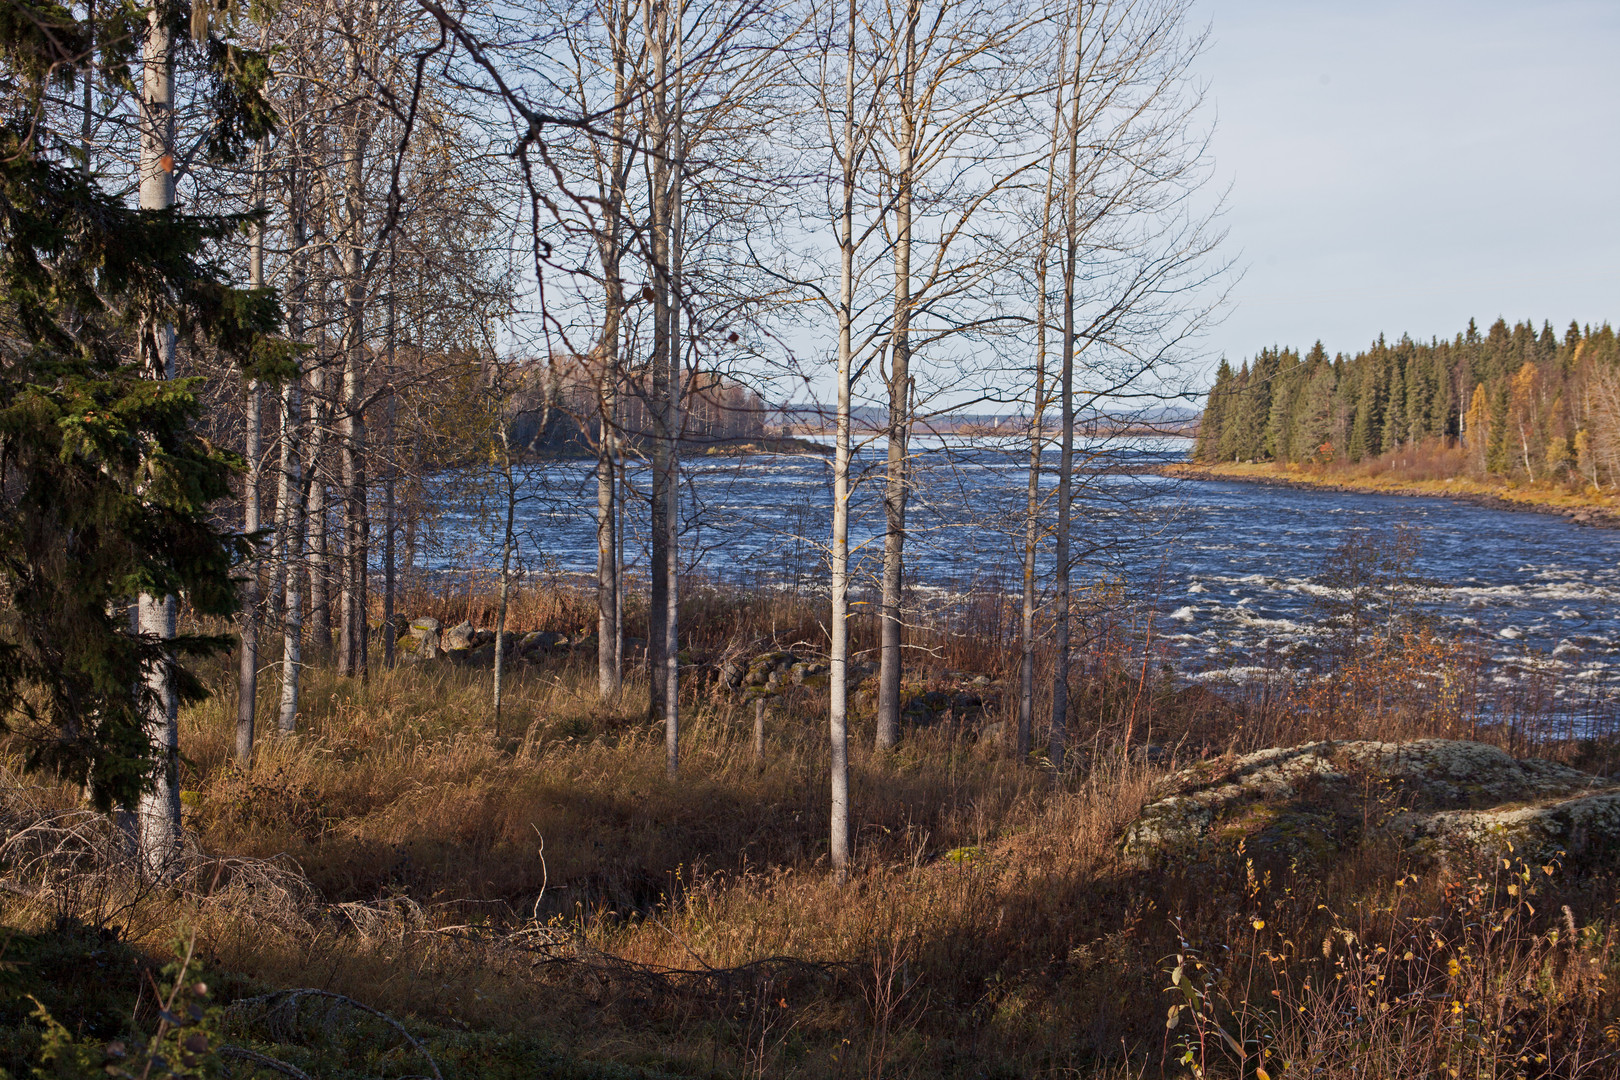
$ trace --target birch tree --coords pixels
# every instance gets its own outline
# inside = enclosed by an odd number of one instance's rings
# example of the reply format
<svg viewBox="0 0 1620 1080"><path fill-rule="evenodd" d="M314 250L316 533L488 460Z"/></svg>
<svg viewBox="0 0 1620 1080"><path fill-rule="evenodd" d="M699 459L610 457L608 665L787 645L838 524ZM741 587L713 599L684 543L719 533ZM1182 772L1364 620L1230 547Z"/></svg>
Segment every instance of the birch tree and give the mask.
<svg viewBox="0 0 1620 1080"><path fill-rule="evenodd" d="M913 364L919 350L938 350L924 369L959 395L966 381L959 341L998 318L980 293L1002 267L1009 238L996 234L999 206L1039 156L1030 152L1026 100L1038 90L1039 67L1027 62L1044 17L1018 3L988 6L969 0L925 4L920 0L894 0L883 9L884 49L893 57L882 145L893 255L892 312L884 377L887 407L880 657L876 744L883 750L898 743L903 669L903 589L911 458L909 446L919 402L934 395Z"/></svg>
<svg viewBox="0 0 1620 1080"><path fill-rule="evenodd" d="M1186 396L1179 367L1190 341L1221 300L1206 290L1226 269L1211 258L1220 236L1214 225L1219 205L1200 211L1187 198L1207 178L1206 143L1198 125L1200 96L1190 82L1188 67L1203 46L1203 36L1187 30L1188 0L1156 0L1148 5L1082 0L1069 10L1068 113L1056 139L1061 149L1060 373L1059 378L1060 445L1056 497L1052 706L1047 755L1054 769L1062 768L1067 743L1076 476L1075 422L1081 413L1121 412ZM1085 549L1096 550L1106 539L1090 538Z"/></svg>

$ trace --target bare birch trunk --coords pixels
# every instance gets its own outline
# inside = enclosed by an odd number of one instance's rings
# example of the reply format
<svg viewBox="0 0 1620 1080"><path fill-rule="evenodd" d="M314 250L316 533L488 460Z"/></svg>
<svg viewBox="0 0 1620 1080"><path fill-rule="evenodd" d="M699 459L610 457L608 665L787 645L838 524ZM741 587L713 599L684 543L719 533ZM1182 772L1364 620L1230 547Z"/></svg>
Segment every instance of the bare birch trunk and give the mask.
<svg viewBox="0 0 1620 1080"><path fill-rule="evenodd" d="M357 104L348 126L345 169L346 242L344 256L345 322L341 442L343 554L340 582L338 674L364 680L367 676L369 523L366 503L364 389L364 323L365 303L364 254L366 221L363 165L367 139L363 126L363 110ZM358 50L350 47L349 76L356 84L360 78Z"/></svg>
<svg viewBox="0 0 1620 1080"><path fill-rule="evenodd" d="M850 0L845 77L845 112L843 123L842 199L839 226L840 267L837 402L830 587L831 592L829 710L830 762L830 861L840 880L847 876L850 855L847 697L848 677L848 541L851 435L850 429L854 276L853 210L855 193L854 70L856 55L856 9L854 0ZM762 711L756 716L756 745L762 740Z"/></svg>
<svg viewBox="0 0 1620 1080"><path fill-rule="evenodd" d="M517 489L512 467L511 447L506 427L503 420L500 431L505 501L504 529L493 664L492 689L494 730L498 738L501 732L506 643L506 623L509 607L511 566L515 544L515 507L517 500Z"/></svg>
<svg viewBox="0 0 1620 1080"><path fill-rule="evenodd" d="M651 576L648 627L649 719L662 719L667 712L666 659L668 648L666 618L673 567L666 524L670 497L669 480L668 374L670 367L667 202L668 179L667 130L665 125L667 0L646 0L644 11L654 82L651 98L649 143L655 148L649 202L651 263L650 284L653 294L653 348L649 410L651 426L650 572Z"/></svg>
<svg viewBox="0 0 1620 1080"><path fill-rule="evenodd" d="M895 201L894 321L890 348L889 423L884 495L886 527L882 573L880 663L876 743L879 749L893 748L898 742L903 658L902 603L910 407L910 354L912 205L915 137L916 30L922 0L908 0L900 70L897 74L900 122Z"/></svg>
<svg viewBox="0 0 1620 1080"><path fill-rule="evenodd" d="M382 638L384 667L391 670L395 666L396 656L395 600L396 584L396 560L395 539L397 511L395 497L397 462L395 457L396 419L397 399L395 395L396 323L395 237L389 234L389 288L386 333L389 391L386 418L385 444L388 455L384 465L383 497L384 503L383 568L383 619Z"/></svg>
<svg viewBox="0 0 1620 1080"><path fill-rule="evenodd" d="M880 657L877 724L878 746L887 748L897 744L903 673L903 588L909 412L909 357L893 357L888 441L884 483L885 534L881 579Z"/></svg>
<svg viewBox="0 0 1620 1080"><path fill-rule="evenodd" d="M681 93L682 27L678 8L674 34L675 64L675 100L670 125L670 170L667 219L669 283L667 353L670 363L666 428L669 440L666 516L668 575L665 615L665 706L666 772L672 780L678 775L679 755L679 546L680 505L679 444L682 428L682 364L683 352L682 315L682 217L683 145Z"/></svg>
<svg viewBox="0 0 1620 1080"><path fill-rule="evenodd" d="M623 254L621 213L624 201L624 144L626 125L626 75L629 7L623 0L616 0L609 9L614 69L614 111L608 181L604 191L606 227L598 242L604 280L604 323L600 346L601 370L598 379L597 543L598 665L598 694L603 701L616 700L622 688L619 557L619 544L616 514L615 453L618 445L617 398L623 313L626 304L621 276Z"/></svg>
<svg viewBox="0 0 1620 1080"><path fill-rule="evenodd" d="M616 495L617 500L616 515L614 565L614 668L622 674L624 667L624 650L625 628L624 611L625 567L624 552L627 528L626 522L628 490L626 453L622 439L618 444L618 451Z"/></svg>
<svg viewBox="0 0 1620 1080"><path fill-rule="evenodd" d="M152 787L139 797L134 825L137 849L148 871L164 875L180 843L181 819L178 783L177 700L174 683L171 653L145 671L144 732L157 752ZM175 202L174 172L173 39L157 8L149 15L142 57L142 98L139 130L140 142L139 208L153 211L167 210ZM175 361L175 334L172 325L143 326L140 343L146 376L155 379L173 378ZM137 627L142 636L172 641L176 631L176 598L142 595L137 600Z"/></svg>
<svg viewBox="0 0 1620 1080"><path fill-rule="evenodd" d="M249 561L243 587L240 653L239 657L236 741L236 758L245 767L250 763L255 730L260 618L260 559ZM249 536L260 529L260 486L262 470L261 389L257 379L249 379L246 391L244 455L247 463L243 491L243 530ZM249 283L251 288L262 288L264 284L264 232L262 221L253 227L250 250ZM255 210L263 213L262 178L262 143L254 152L253 198Z"/></svg>
<svg viewBox="0 0 1620 1080"><path fill-rule="evenodd" d="M1067 52L1065 43L1060 40L1056 98L1043 194L1041 231L1036 264L1035 328L1036 332L1035 380L1031 419L1029 468L1027 485L1020 634L1021 656L1016 751L1019 762L1026 761L1032 749L1035 682L1035 612L1037 604L1036 559L1039 535L1040 479L1044 446L1044 411L1048 404L1046 382L1047 344L1047 268L1050 255L1053 187L1061 133Z"/></svg>
<svg viewBox="0 0 1620 1080"><path fill-rule="evenodd" d="M283 387L281 398L280 435L281 441L277 501L278 550L281 564L279 570L283 593L281 685L276 729L283 738L296 733L302 660L302 601L300 586L308 485L302 475L302 429L301 372ZM289 286L288 338L299 343L303 335L305 240L305 224L296 186L290 211L291 243Z"/></svg>
<svg viewBox="0 0 1620 1080"><path fill-rule="evenodd" d="M616 603L618 590L615 506L614 437L612 417L613 402L612 391L604 387L601 393L601 418L598 442L597 478L597 540L598 694L602 702L617 699L621 686L616 644L618 632Z"/></svg>
<svg viewBox="0 0 1620 1080"><path fill-rule="evenodd" d="M309 614L310 646L317 659L330 656L332 646L329 596L327 479L324 464L327 440L322 401L325 395L326 373L324 355L309 372L308 435L306 524L304 541L309 589Z"/></svg>
<svg viewBox="0 0 1620 1080"><path fill-rule="evenodd" d="M1073 92L1067 145L1068 159L1064 190L1065 247L1063 275L1063 334L1061 348L1061 445L1058 484L1058 515L1056 545L1056 617L1052 715L1048 755L1055 771L1062 768L1066 746L1070 662L1071 552L1070 544L1072 523L1074 435L1075 418L1073 384L1076 339L1074 311L1078 238L1077 197L1079 102L1078 78L1081 69L1082 27L1076 23L1076 85Z"/></svg>

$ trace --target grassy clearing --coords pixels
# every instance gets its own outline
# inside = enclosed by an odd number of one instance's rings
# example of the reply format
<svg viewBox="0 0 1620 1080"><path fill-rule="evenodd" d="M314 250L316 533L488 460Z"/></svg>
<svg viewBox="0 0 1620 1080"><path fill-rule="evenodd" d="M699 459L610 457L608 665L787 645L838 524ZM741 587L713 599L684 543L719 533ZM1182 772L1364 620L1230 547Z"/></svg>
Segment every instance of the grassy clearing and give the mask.
<svg viewBox="0 0 1620 1080"><path fill-rule="evenodd" d="M814 607L783 595L698 593L680 781L664 778L661 731L644 719L645 686L632 681L618 705L594 702L594 654L568 651L514 671L501 731L489 722L488 672L442 664L378 672L363 686L312 667L297 739L263 739L250 771L228 760L234 705L224 664L213 675L220 693L183 715L188 823L202 852L187 889L146 889L103 869L6 902L4 918L27 947L79 956L111 949L134 969L188 927L227 999L302 985L348 996L400 1019L425 1040L446 1077L641 1071L722 1077L1169 1075L1456 1076L1617 1075L1615 879L1520 867L1423 867L1374 844L1319 865L1259 865L1239 848L1213 848L1201 863L1144 873L1119 860L1119 834L1175 765L1230 750L1366 729L1387 737L1442 733L1508 739L1501 729L1456 729L1468 707L1378 661L1350 671L1336 689L1250 703L1174 687L1131 651L1128 613L1094 612L1077 708L1075 768L1060 775L1014 760L984 726L1004 718L1011 659L1004 634L923 633L910 694L987 677L986 713L911 728L899 753L875 755L869 716L858 717L852 759L858 869L844 885L826 872L825 691L800 686L772 702L764 755L753 755L751 706L703 681L704 663L740 649L815 640ZM239 1037L316 1075L420 1076L422 1066L383 1029L345 1047L248 1017ZM535 592L516 605L513 629L579 630L582 598ZM118 1023L77 983L53 999L98 1032ZM474 594L434 597L441 618L485 611ZM35 813L75 806L74 791L32 791ZM224 856L271 861L281 893ZM1126 736L1173 748L1168 759L1131 752ZM989 626L990 600L954 623ZM15 1068L29 1037L14 1034L5 1067ZM1569 760L1595 751L1570 742L1549 748ZM1440 647L1428 665L1463 661Z"/></svg>

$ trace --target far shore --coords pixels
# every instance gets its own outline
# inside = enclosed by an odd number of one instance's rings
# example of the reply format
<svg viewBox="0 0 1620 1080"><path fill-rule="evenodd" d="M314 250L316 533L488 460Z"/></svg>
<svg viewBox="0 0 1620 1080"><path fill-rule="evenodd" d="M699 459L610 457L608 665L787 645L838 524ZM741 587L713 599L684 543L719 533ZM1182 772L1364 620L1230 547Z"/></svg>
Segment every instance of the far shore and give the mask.
<svg viewBox="0 0 1620 1080"><path fill-rule="evenodd" d="M1572 492L1562 486L1547 484L1524 485L1462 477L1439 479L1408 479L1391 472L1368 475L1345 470L1271 462L1178 463L1161 466L1154 470L1164 475L1182 479L1258 483L1339 492L1446 498L1506 510L1555 514L1597 527L1620 528L1620 505L1613 496L1592 492Z"/></svg>
<svg viewBox="0 0 1620 1080"><path fill-rule="evenodd" d="M679 452L682 457L738 457L784 455L832 456L834 447L808 439L787 435L762 435L735 439L686 439L681 442ZM594 461L598 459L595 449L580 443L568 443L561 446L522 452L520 456L523 463L532 464L562 461Z"/></svg>

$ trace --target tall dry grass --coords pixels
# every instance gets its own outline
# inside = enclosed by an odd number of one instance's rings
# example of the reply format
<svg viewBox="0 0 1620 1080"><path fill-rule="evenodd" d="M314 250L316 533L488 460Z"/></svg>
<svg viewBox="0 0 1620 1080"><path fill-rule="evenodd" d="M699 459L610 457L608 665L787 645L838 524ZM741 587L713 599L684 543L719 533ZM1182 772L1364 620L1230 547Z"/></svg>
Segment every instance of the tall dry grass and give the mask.
<svg viewBox="0 0 1620 1080"><path fill-rule="evenodd" d="M852 750L856 869L842 884L826 868L825 691L800 686L772 701L764 755L754 754L751 705L716 689L704 673L722 655L816 640L816 604L800 597L710 589L691 596L692 655L679 781L665 778L661 731L645 721L645 685L632 679L620 703L597 703L589 647L515 667L498 731L490 720L488 672L445 664L375 672L364 685L312 666L296 738L261 737L251 769L231 762L231 675L223 664L211 676L219 693L182 714L187 822L204 855L289 860L310 893L296 900L243 888L223 903L204 872L184 889L148 889L101 901L100 915L152 946L183 920L198 931L212 964L263 986L319 986L419 1023L541 1038L568 1055L717 1076L1056 1076L1204 1071L1213 1076L1292 1075L1365 1076L1376 1061L1429 1061L1466 1075L1512 1076L1525 1039L1463 1045L1438 1001L1453 960L1473 980L1465 1008L1482 1025L1512 1012L1563 1064L1523 1075L1619 1075L1603 1017L1615 1015L1614 881L1541 875L1516 899L1464 871L1414 865L1398 850L1369 844L1327 864L1258 868L1238 849L1147 873L1120 860L1118 838L1170 769L1201 756L1324 735L1496 734L1456 727L1468 706L1426 675L1466 659L1437 645L1421 664L1373 655L1326 688L1236 700L1172 682L1132 611L1088 608L1070 726L1079 750L1063 774L1011 759L1003 742L975 735L1011 711L1009 605L988 593L963 595L968 617L921 630L907 692L988 678L983 718L909 729L898 753L874 754L870 716L857 715ZM510 629L582 630L583 599L522 594ZM1184 1026L1165 1029L1176 957L1202 981ZM1345 981L1407 1003L1401 1024L1371 1025ZM488 610L474 593L406 605L447 620ZM63 913L61 901L13 904L8 920L42 926ZM1399 941L1415 944L1398 996L1382 963ZM1474 929L1512 909L1513 933L1480 936ZM1186 1032L1208 1035L1189 1064ZM1147 740L1168 748L1168 757L1135 752ZM70 808L72 791L34 797Z"/></svg>

